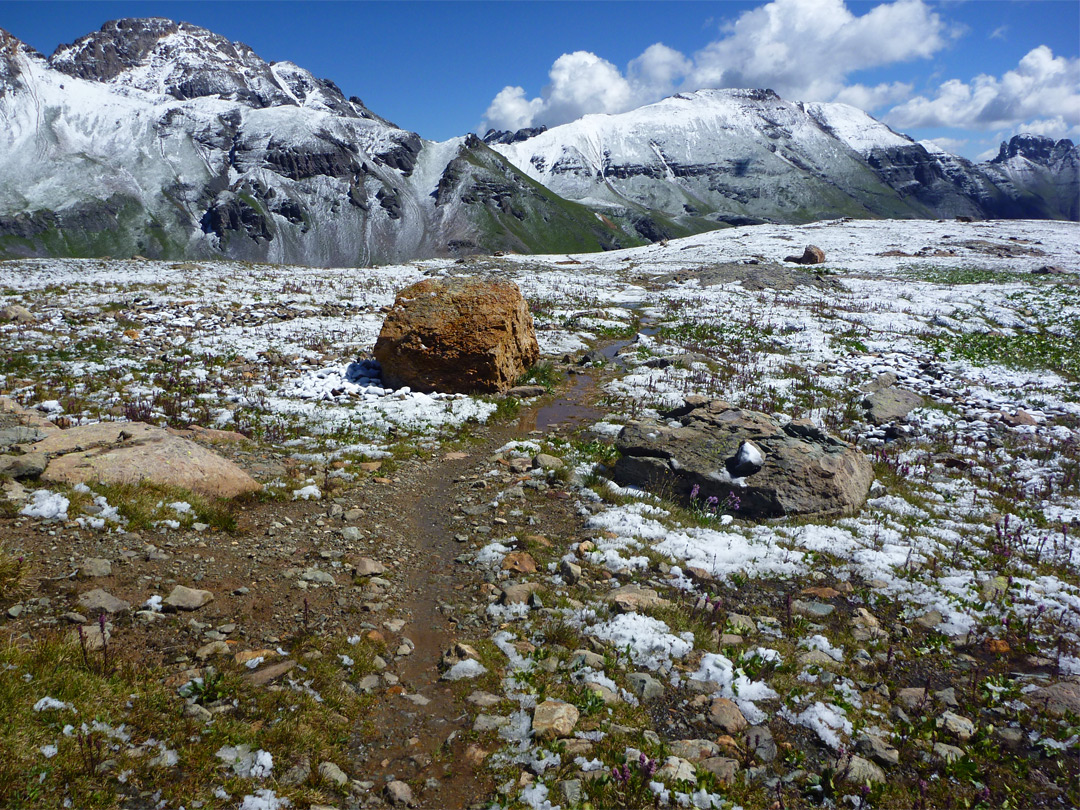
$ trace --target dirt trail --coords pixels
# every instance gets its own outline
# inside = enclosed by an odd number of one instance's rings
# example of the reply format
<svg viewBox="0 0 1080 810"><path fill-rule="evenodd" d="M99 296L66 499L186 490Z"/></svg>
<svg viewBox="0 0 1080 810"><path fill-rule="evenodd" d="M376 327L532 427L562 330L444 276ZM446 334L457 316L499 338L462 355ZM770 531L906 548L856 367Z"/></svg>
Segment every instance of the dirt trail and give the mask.
<svg viewBox="0 0 1080 810"><path fill-rule="evenodd" d="M412 468L399 487L418 496L413 509L403 504L387 503L388 512L375 517L397 536L394 544L411 545L422 564L412 567L404 581L406 596L398 605L398 615L407 621L400 634L414 643L414 651L396 661L400 684L382 692L375 708L357 734L357 759L366 778L376 782L376 790L395 778L421 788L414 793L418 807L465 808L488 797L493 789L491 772L466 755L471 716L449 682L439 681L441 655L457 641L470 641L477 633L457 633L456 622L466 607L455 605L451 617L440 607L477 593L484 580L474 568L453 561L468 549L453 538L463 528L453 522L468 481L491 469L491 454L506 442L544 434L566 434L603 415L589 403L595 395L595 382L590 374L577 374L556 398L523 410L517 422L488 431L485 440L463 459L452 455ZM569 510L569 503L553 499L552 510ZM577 520L567 512L561 519Z"/></svg>

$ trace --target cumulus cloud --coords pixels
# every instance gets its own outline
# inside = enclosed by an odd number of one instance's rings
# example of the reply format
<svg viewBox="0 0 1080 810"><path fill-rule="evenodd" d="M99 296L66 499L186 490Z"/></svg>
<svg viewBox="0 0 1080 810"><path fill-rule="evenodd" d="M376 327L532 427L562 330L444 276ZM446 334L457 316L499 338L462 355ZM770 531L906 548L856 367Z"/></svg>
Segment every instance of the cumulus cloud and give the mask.
<svg viewBox="0 0 1080 810"><path fill-rule="evenodd" d="M768 87L788 98L809 101L843 100L868 110L896 102L910 93L910 87L899 82L871 87L847 86L847 76L859 70L928 57L945 47L953 33L942 19L921 0L896 0L878 5L859 17L851 12L843 0L776 0L744 13L721 29L721 37L690 57L657 42L628 64L625 72L591 52L580 51L558 57L549 74L550 82L537 97L529 98L521 87L506 87L494 98L485 115L485 126L504 129L565 123L588 113L616 113L649 103L682 89L749 87Z"/></svg>
<svg viewBox="0 0 1080 810"><path fill-rule="evenodd" d="M883 119L891 125L902 127L958 127L988 130L1005 128L1014 129L1026 121L1028 126L1042 129L1045 134L1057 133L1063 135L1080 127L1080 60L1054 56L1049 46L1039 46L1023 57L1015 70L1008 71L1000 78L983 74L968 82L953 78L943 83L933 97L917 96L893 108Z"/></svg>

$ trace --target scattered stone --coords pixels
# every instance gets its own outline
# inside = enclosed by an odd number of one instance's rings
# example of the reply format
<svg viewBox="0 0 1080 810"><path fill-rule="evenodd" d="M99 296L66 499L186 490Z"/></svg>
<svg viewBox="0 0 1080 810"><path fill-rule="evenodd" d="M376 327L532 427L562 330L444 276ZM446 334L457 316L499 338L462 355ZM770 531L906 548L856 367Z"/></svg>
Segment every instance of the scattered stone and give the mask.
<svg viewBox="0 0 1080 810"><path fill-rule="evenodd" d="M641 672L632 673L627 676L627 682L632 693L644 700L650 700L661 697L665 691L663 683L652 677L649 673Z"/></svg>
<svg viewBox="0 0 1080 810"><path fill-rule="evenodd" d="M975 727L973 723L968 719L949 711L945 711L936 721L936 726L940 729L944 728L962 742L966 742L974 735Z"/></svg>
<svg viewBox="0 0 1080 810"><path fill-rule="evenodd" d="M806 418L787 422L764 414L734 408L725 402L690 396L683 407L664 414L663 421L646 420L624 427L615 443L621 455L614 468L616 482L688 501L695 486L699 500L715 497L723 505L731 495L739 498L738 516L754 519L800 514L839 514L855 512L864 502L874 475L869 459L852 445L829 436ZM734 474L743 443L751 439L764 455L761 470L740 478ZM669 427L670 420L678 420L680 427Z"/></svg>
<svg viewBox="0 0 1080 810"><path fill-rule="evenodd" d="M131 604L116 597L101 589L94 589L80 594L77 601L80 606L93 614L101 613L116 614L129 611Z"/></svg>
<svg viewBox="0 0 1080 810"><path fill-rule="evenodd" d="M252 672L248 673L243 676L244 680L253 685L261 686L270 683L290 671L296 664L296 660L285 660L261 668Z"/></svg>
<svg viewBox="0 0 1080 810"><path fill-rule="evenodd" d="M394 388L408 387L425 392L473 393L506 391L539 357L539 349L527 303L514 283L502 278L427 278L400 292L385 319L374 349L374 355L381 365L384 384Z"/></svg>
<svg viewBox="0 0 1080 810"><path fill-rule="evenodd" d="M22 324L31 324L36 322L37 318L26 308L20 305L15 304L11 304L0 308L0 321L12 322Z"/></svg>
<svg viewBox="0 0 1080 810"><path fill-rule="evenodd" d="M479 714L475 719L471 730L477 732L482 732L495 731L509 723L509 718L504 716L484 714Z"/></svg>
<svg viewBox="0 0 1080 810"><path fill-rule="evenodd" d="M812 245L806 245L804 252L800 257L794 255L785 257L783 261L805 265L821 264L825 262L825 255L823 250L816 246Z"/></svg>
<svg viewBox="0 0 1080 810"><path fill-rule="evenodd" d="M195 655L200 661L204 661L212 657L223 656L227 656L231 652L228 645L225 641L213 641L201 647L197 650Z"/></svg>
<svg viewBox="0 0 1080 810"><path fill-rule="evenodd" d="M349 782L348 777L342 769L334 763L329 761L324 761L318 765L318 772L320 777L334 784L339 787L345 787Z"/></svg>
<svg viewBox="0 0 1080 810"><path fill-rule="evenodd" d="M734 759L720 756L705 759L700 762L700 767L712 774L724 785L730 786L735 784L737 775L740 769L739 762Z"/></svg>
<svg viewBox="0 0 1080 810"><path fill-rule="evenodd" d="M880 425L903 420L913 410L924 405L925 401L921 396L910 391L894 387L887 387L875 391L863 399L862 404L866 410L868 421L875 425Z"/></svg>
<svg viewBox="0 0 1080 810"><path fill-rule="evenodd" d="M387 799L392 806L401 807L411 807L416 806L411 787L405 782L398 780L390 781L386 786L385 791Z"/></svg>
<svg viewBox="0 0 1080 810"><path fill-rule="evenodd" d="M696 776L694 764L678 756L668 756L663 765L656 771L656 779L671 782L685 781L692 783L696 783Z"/></svg>
<svg viewBox="0 0 1080 810"><path fill-rule="evenodd" d="M516 551L508 554L504 557L501 568L505 570L520 574L529 574L536 573L537 569L536 563L532 555L524 551Z"/></svg>
<svg viewBox="0 0 1080 810"><path fill-rule="evenodd" d="M883 784L887 781L885 773L881 767L858 755L850 755L839 762L838 769L848 782L859 785L864 785L868 783L876 783Z"/></svg>
<svg viewBox="0 0 1080 810"><path fill-rule="evenodd" d="M579 718L579 710L571 704L552 699L548 699L536 706L533 717L532 724L535 737L539 740L547 740L568 737L572 734Z"/></svg>
<svg viewBox="0 0 1080 810"><path fill-rule="evenodd" d="M737 733L748 727L748 722L739 707L732 701L726 698L720 697L713 700L709 709L708 719L709 723L722 729L731 734Z"/></svg>
<svg viewBox="0 0 1080 810"><path fill-rule="evenodd" d="M377 576L386 572L386 567L382 563L367 557L361 557L356 562L354 568L354 575L361 577Z"/></svg>
<svg viewBox="0 0 1080 810"><path fill-rule="evenodd" d="M535 456L532 460L532 464L534 468L546 470L554 470L561 469L564 465L564 461L560 458L548 454L540 453Z"/></svg>
<svg viewBox="0 0 1080 810"><path fill-rule="evenodd" d="M856 743L857 750L879 764L892 767L899 763L899 752L897 748L879 736L867 733L860 737Z"/></svg>
<svg viewBox="0 0 1080 810"><path fill-rule="evenodd" d="M943 762L948 763L961 759L965 753L961 748L943 743L934 743L932 750L934 755Z"/></svg>
<svg viewBox="0 0 1080 810"><path fill-rule="evenodd" d="M837 661L822 650L814 649L801 654L798 659L799 664L804 667L815 666L830 669L835 668L839 665Z"/></svg>
<svg viewBox="0 0 1080 810"><path fill-rule="evenodd" d="M78 576L82 578L98 578L111 576L112 572L112 566L110 561L103 558L86 558L79 568Z"/></svg>
<svg viewBox="0 0 1080 810"><path fill-rule="evenodd" d="M164 600L164 604L176 610L192 611L203 607L214 599L213 593L207 590L193 589L178 584Z"/></svg>
<svg viewBox="0 0 1080 810"><path fill-rule="evenodd" d="M571 779L558 782L558 788L563 800L568 807L578 807L582 802L583 795L582 782L580 779Z"/></svg>
<svg viewBox="0 0 1080 810"><path fill-rule="evenodd" d="M581 579L582 573L582 567L565 559L560 562L559 569L559 573L566 582L571 585L578 583Z"/></svg>
<svg viewBox="0 0 1080 810"><path fill-rule="evenodd" d="M1056 717L1062 717L1067 712L1080 716L1080 683L1063 681L1033 690L1028 696L1034 705L1044 708Z"/></svg>
<svg viewBox="0 0 1080 810"><path fill-rule="evenodd" d="M654 607L670 605L669 601L660 597L656 590L632 583L608 592L603 597L604 601L611 602L620 613L631 613Z"/></svg>
<svg viewBox="0 0 1080 810"><path fill-rule="evenodd" d="M747 730L746 735L747 746L761 762L768 763L772 762L777 756L777 747L769 727L763 726L753 726Z"/></svg>

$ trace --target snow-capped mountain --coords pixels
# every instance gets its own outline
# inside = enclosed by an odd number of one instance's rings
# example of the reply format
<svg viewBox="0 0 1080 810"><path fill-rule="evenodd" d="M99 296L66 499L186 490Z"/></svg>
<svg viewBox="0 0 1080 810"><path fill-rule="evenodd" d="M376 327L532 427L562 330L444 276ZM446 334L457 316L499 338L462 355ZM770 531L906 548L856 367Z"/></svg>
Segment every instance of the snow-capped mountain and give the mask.
<svg viewBox="0 0 1080 810"><path fill-rule="evenodd" d="M525 133L489 133L488 140L518 168L562 196L611 209L658 212L676 226L693 229L756 221L798 222L832 216L938 217L943 216L1075 217L1077 149L1067 140L1051 148L1056 164L1037 164L1046 171L992 164L977 165L918 144L857 109L843 104L788 102L768 90L703 90L673 96L656 103L619 115L592 115L548 130ZM1051 201L1044 198L1048 175L1056 185ZM1059 203L1071 191L1073 207Z"/></svg>
<svg viewBox="0 0 1080 810"><path fill-rule="evenodd" d="M1004 145L998 159L978 166L901 135L851 106L787 102L770 91L702 91L678 95L622 115L593 115L559 127L430 142L375 115L363 102L291 62L268 63L247 47L193 25L155 18L116 20L46 58L0 29L0 258L30 255L216 257L323 265L356 265L497 250L568 252L622 247L722 226L760 221L797 222L836 217L1026 216L1077 219L1078 151L1072 144L1025 136Z"/></svg>
<svg viewBox="0 0 1080 810"><path fill-rule="evenodd" d="M0 257L38 254L184 256L226 255L234 258L328 265L353 265L495 249L532 250L550 243L554 222L565 249L586 250L635 244L641 240L605 226L588 210L565 202L526 178L474 137L436 145L381 119L356 98L346 98L336 86L289 62L266 63L249 48L197 27L160 18L113 21L46 59L3 31L0 37Z"/></svg>

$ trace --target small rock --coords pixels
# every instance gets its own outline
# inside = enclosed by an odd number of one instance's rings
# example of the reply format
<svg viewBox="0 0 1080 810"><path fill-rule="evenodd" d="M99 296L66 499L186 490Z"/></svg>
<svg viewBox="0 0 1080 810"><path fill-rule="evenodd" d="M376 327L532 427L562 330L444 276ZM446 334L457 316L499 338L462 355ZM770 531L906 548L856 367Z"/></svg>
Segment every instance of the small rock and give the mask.
<svg viewBox="0 0 1080 810"><path fill-rule="evenodd" d="M391 805L397 806L414 807L415 803L412 791L408 784L399 780L394 780L387 784L385 790L386 796Z"/></svg>
<svg viewBox="0 0 1080 810"><path fill-rule="evenodd" d="M582 574L582 568L578 565L570 562L564 559L560 562L559 573L567 583L573 585L580 581Z"/></svg>
<svg viewBox="0 0 1080 810"><path fill-rule="evenodd" d="M708 720L712 725L717 726L729 733L733 734L741 731L749 725L740 708L732 701L721 697L713 700L710 706Z"/></svg>
<svg viewBox="0 0 1080 810"><path fill-rule="evenodd" d="M926 689L915 687L901 689L897 694L897 701L909 709L914 709L919 705L925 703L927 698Z"/></svg>
<svg viewBox="0 0 1080 810"><path fill-rule="evenodd" d="M604 601L612 602L620 613L632 613L652 607L669 605L669 601L660 597L656 590L632 583L610 591L603 596Z"/></svg>
<svg viewBox="0 0 1080 810"><path fill-rule="evenodd" d="M533 593L541 589L542 586L538 583L522 583L518 584L507 584L502 587L499 600L499 604L505 605L520 604L527 604Z"/></svg>
<svg viewBox="0 0 1080 810"><path fill-rule="evenodd" d="M537 569L536 563L533 557L528 552L522 551L516 551L508 554L504 557L501 568L505 570L520 574L529 574L536 573Z"/></svg>
<svg viewBox="0 0 1080 810"><path fill-rule="evenodd" d="M840 763L839 769L844 775L846 780L854 784L863 785L869 783L886 783L886 776L881 767L857 755L852 755Z"/></svg>
<svg viewBox="0 0 1080 810"><path fill-rule="evenodd" d="M734 785L740 766L738 761L734 759L725 757L711 757L701 761L700 766L705 770L717 777L721 784L728 786Z"/></svg>
<svg viewBox="0 0 1080 810"><path fill-rule="evenodd" d="M751 635L758 633L757 623L751 617L732 612L727 613L727 623L734 634Z"/></svg>
<svg viewBox="0 0 1080 810"><path fill-rule="evenodd" d="M627 677L627 681L631 692L644 700L651 700L659 697L664 694L664 685L649 674L644 672L631 673Z"/></svg>
<svg viewBox="0 0 1080 810"><path fill-rule="evenodd" d="M936 630L943 622L943 617L939 610L931 610L915 619L915 623L928 630Z"/></svg>
<svg viewBox="0 0 1080 810"><path fill-rule="evenodd" d="M211 591L194 589L177 584L164 600L164 604L176 610L195 610L204 606L215 599Z"/></svg>
<svg viewBox="0 0 1080 810"><path fill-rule="evenodd" d="M300 578L302 581L328 585L337 585L333 576L315 567L309 567L300 574Z"/></svg>
<svg viewBox="0 0 1080 810"><path fill-rule="evenodd" d="M804 252L801 256L789 256L784 258L784 261L794 263L805 265L821 264L825 262L825 255L823 250L816 246L812 245L806 245Z"/></svg>
<svg viewBox="0 0 1080 810"><path fill-rule="evenodd" d="M872 760L882 765L889 766L896 766L899 762L899 751L890 743L878 736L870 734L864 734L856 743L857 750L866 755Z"/></svg>
<svg viewBox="0 0 1080 810"><path fill-rule="evenodd" d="M349 781L348 777L342 769L334 763L329 761L324 761L318 765L318 772L320 777L340 787L347 785Z"/></svg>
<svg viewBox="0 0 1080 810"><path fill-rule="evenodd" d="M534 468L546 470L554 470L562 468L564 464L563 460L557 457L548 454L540 453L533 458L532 463Z"/></svg>
<svg viewBox="0 0 1080 810"><path fill-rule="evenodd" d="M965 718L950 711L945 711L938 719L936 723L937 728L941 729L943 728L958 738L961 742L965 742L971 738L975 732L975 727L971 720Z"/></svg>
<svg viewBox="0 0 1080 810"><path fill-rule="evenodd" d="M657 771L656 775L657 779L671 782L686 781L692 783L696 783L695 766L687 760L676 756L668 756L664 763Z"/></svg>
<svg viewBox="0 0 1080 810"><path fill-rule="evenodd" d="M79 605L92 613L103 613L113 614L120 613L130 610L131 604L122 600L101 589L93 589L79 595L78 600Z"/></svg>
<svg viewBox="0 0 1080 810"><path fill-rule="evenodd" d="M356 562L354 568L354 575L362 577L377 576L386 572L386 567L382 563L367 557L361 557Z"/></svg>
<svg viewBox="0 0 1080 810"><path fill-rule="evenodd" d="M228 644L223 641L214 641L199 648L196 653L196 657L200 660L206 660L213 657L231 654Z"/></svg>
<svg viewBox="0 0 1080 810"><path fill-rule="evenodd" d="M963 757L964 753L962 749L958 747L938 742L934 744L932 750L935 756L947 763L958 760Z"/></svg>
<svg viewBox="0 0 1080 810"><path fill-rule="evenodd" d="M540 740L547 740L568 737L572 734L579 718L579 710L571 704L552 699L548 699L535 707L532 723L535 737Z"/></svg>

